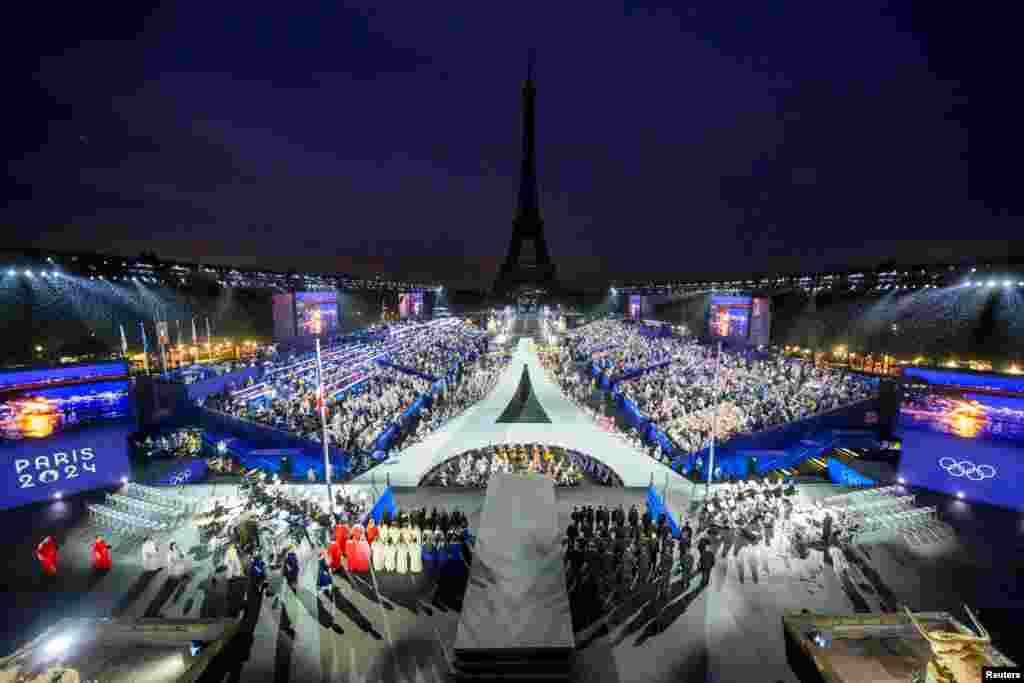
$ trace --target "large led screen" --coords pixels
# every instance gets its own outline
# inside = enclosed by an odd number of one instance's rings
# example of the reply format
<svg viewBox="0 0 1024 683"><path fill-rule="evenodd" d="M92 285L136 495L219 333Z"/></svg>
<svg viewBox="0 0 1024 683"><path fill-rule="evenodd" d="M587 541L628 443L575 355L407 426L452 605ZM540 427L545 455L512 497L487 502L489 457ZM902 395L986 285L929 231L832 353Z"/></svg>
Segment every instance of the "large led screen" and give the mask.
<svg viewBox="0 0 1024 683"><path fill-rule="evenodd" d="M295 314L298 335L317 335L332 334L337 331L338 323L338 309L337 294L333 292L304 292L295 294Z"/></svg>
<svg viewBox="0 0 1024 683"><path fill-rule="evenodd" d="M410 292L399 295L399 313L401 318L416 317L422 316L424 312L424 292Z"/></svg>
<svg viewBox="0 0 1024 683"><path fill-rule="evenodd" d="M907 396L900 410L900 434L903 444L900 474L909 484L1003 507L1024 510L1024 490L1017 483L1024 480L1024 399L965 393L959 396L916 393Z"/></svg>
<svg viewBox="0 0 1024 683"><path fill-rule="evenodd" d="M736 296L711 296L709 316L709 331L712 337L747 340L749 336L752 301L752 297Z"/></svg>
<svg viewBox="0 0 1024 683"><path fill-rule="evenodd" d="M66 379L66 369L54 369L42 384L0 394L0 464L3 468L4 488L0 508L7 509L56 497L114 485L130 474L127 437L135 428L130 397L130 384L128 379L87 382ZM7 378L0 372L0 382Z"/></svg>
<svg viewBox="0 0 1024 683"><path fill-rule="evenodd" d="M642 296L638 295L629 295L628 302L627 317L632 320L639 320L642 316L643 307L642 304Z"/></svg>

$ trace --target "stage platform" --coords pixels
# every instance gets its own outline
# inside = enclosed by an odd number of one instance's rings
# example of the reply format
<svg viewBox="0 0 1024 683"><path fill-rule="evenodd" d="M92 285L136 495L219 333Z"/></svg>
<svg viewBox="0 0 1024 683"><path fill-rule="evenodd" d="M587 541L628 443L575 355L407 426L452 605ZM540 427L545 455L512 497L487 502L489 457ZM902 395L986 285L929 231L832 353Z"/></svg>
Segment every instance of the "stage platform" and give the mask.
<svg viewBox="0 0 1024 683"><path fill-rule="evenodd" d="M507 678L563 675L567 679L570 672L569 662L574 648L573 628L561 554L561 532L553 482L545 478L512 474L499 474L490 480L477 532L477 541L454 648L457 669L462 673Z"/></svg>
<svg viewBox="0 0 1024 683"><path fill-rule="evenodd" d="M648 486L652 478L661 487L669 479L669 489L690 488L689 481L601 428L562 394L560 388L546 374L536 353L529 348L529 340L521 338L510 363L489 396L455 419L439 431L375 468L373 475L379 483L387 473L393 486L414 487L427 472L440 463L465 451L494 444L515 443L541 443L574 449L597 459L616 472L626 487ZM533 394L551 423L498 423L500 418L516 395L525 364L528 371ZM371 472L356 479L356 483L369 483Z"/></svg>

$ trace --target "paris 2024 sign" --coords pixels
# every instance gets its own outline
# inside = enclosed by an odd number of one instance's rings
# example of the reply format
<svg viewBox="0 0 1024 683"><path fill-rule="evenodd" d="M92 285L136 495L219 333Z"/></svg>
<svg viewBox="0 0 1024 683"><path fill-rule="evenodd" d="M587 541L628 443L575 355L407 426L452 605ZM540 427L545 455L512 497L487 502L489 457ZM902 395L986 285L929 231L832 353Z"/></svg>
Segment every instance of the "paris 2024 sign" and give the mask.
<svg viewBox="0 0 1024 683"><path fill-rule="evenodd" d="M3 471L3 492L0 509L8 509L41 501L65 497L89 490L114 486L130 475L127 437L136 428L131 409L130 386L125 365L117 363L45 370L23 371L15 378L9 373L0 373L0 463Z"/></svg>

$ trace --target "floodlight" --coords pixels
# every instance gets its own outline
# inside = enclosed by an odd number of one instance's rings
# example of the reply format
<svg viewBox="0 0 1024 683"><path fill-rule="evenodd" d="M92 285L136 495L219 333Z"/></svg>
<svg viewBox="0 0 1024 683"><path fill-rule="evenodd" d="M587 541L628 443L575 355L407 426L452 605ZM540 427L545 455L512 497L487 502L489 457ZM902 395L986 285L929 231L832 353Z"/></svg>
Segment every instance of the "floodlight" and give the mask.
<svg viewBox="0 0 1024 683"><path fill-rule="evenodd" d="M994 281L989 281L987 284L988 287L994 287L996 284L996 282Z"/></svg>
<svg viewBox="0 0 1024 683"><path fill-rule="evenodd" d="M46 654L50 656L56 656L64 652L70 646L71 642L70 636L64 635L65 636L60 636L48 642L45 647Z"/></svg>
<svg viewBox="0 0 1024 683"><path fill-rule="evenodd" d="M964 492L961 491L956 494L958 499L964 499L965 495Z"/></svg>
<svg viewBox="0 0 1024 683"><path fill-rule="evenodd" d="M1008 281L1003 281L1003 285L1004 287L1008 287L1012 285L1012 282L1007 280Z"/></svg>
<svg viewBox="0 0 1024 683"><path fill-rule="evenodd" d="M901 484L901 485L906 483L906 480L902 477L898 477L898 483Z"/></svg>
<svg viewBox="0 0 1024 683"><path fill-rule="evenodd" d="M13 276L16 275L16 271L14 269L10 269L7 273L9 276Z"/></svg>
<svg viewBox="0 0 1024 683"><path fill-rule="evenodd" d="M54 498L58 499L58 500L62 498L62 494L61 492L57 492L54 494Z"/></svg>
<svg viewBox="0 0 1024 683"><path fill-rule="evenodd" d="M31 278L33 275L32 271L28 270L26 270L25 273L26 276Z"/></svg>

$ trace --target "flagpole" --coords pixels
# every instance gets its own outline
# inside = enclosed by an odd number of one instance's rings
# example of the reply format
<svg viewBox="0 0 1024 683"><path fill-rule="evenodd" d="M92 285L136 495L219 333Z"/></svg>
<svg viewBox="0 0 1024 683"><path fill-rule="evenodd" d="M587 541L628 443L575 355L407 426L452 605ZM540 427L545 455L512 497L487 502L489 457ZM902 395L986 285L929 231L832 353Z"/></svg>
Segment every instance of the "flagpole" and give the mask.
<svg viewBox="0 0 1024 683"><path fill-rule="evenodd" d="M148 355L148 344L145 331L144 321L139 320L140 328L142 339L144 354L143 355L145 373L148 377L150 370L149 371Z"/></svg>
<svg viewBox="0 0 1024 683"><path fill-rule="evenodd" d="M212 362L212 353L213 349L210 322L208 315L205 319L207 335L208 355L210 362Z"/></svg>
<svg viewBox="0 0 1024 683"><path fill-rule="evenodd" d="M714 411L712 419L712 432L707 473L705 495L705 499L710 498L710 486L714 470L714 465L715 449L717 434L717 425L720 397L720 389L719 387L722 344L719 340L715 370Z"/></svg>
<svg viewBox="0 0 1024 683"><path fill-rule="evenodd" d="M320 414L322 429L323 448L325 469L325 477L328 499L328 509L331 513L332 519L334 515L334 501L331 486L331 468L329 454L329 447L326 417L326 399L322 367L320 339L316 338L316 345L317 368L318 388L318 409Z"/></svg>

